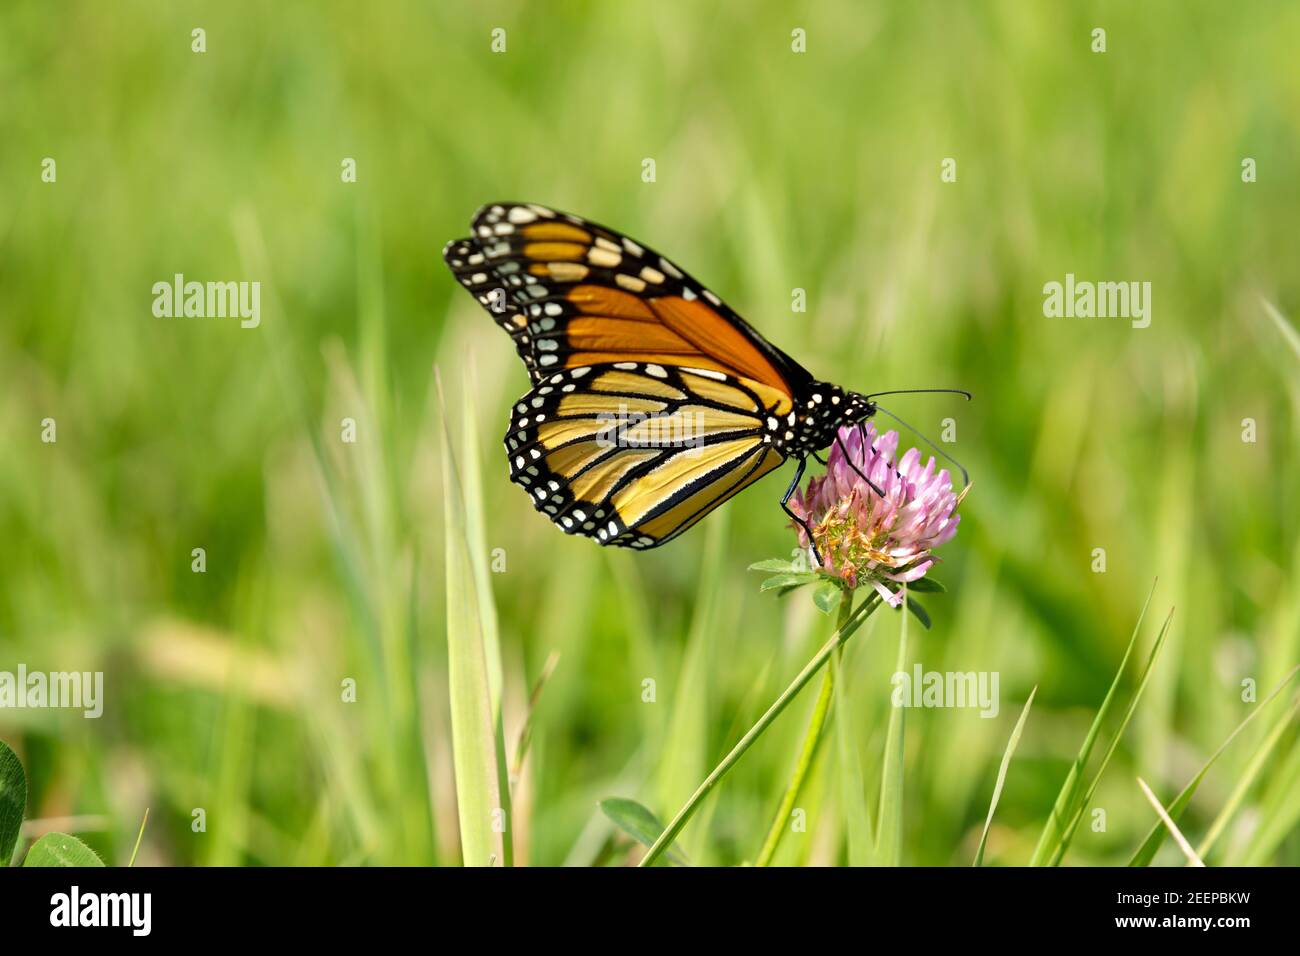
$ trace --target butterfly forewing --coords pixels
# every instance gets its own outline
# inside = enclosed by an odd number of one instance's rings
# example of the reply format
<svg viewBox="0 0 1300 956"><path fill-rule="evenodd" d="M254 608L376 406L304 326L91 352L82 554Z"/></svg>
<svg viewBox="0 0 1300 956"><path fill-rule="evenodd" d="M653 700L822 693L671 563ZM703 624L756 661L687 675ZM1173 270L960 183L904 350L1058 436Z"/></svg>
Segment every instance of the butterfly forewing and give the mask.
<svg viewBox="0 0 1300 956"><path fill-rule="evenodd" d="M812 378L803 368L771 344L712 293L666 257L615 230L535 204L500 203L484 206L475 217L470 238L449 244L444 254L455 275L513 337L535 383L555 369L622 361L646 362L703 368L747 377L792 396L808 385ZM501 299L509 302L509 311L501 311Z"/></svg>
<svg viewBox="0 0 1300 956"><path fill-rule="evenodd" d="M472 238L449 241L443 249L444 260L458 280L494 318L499 326L510 335L521 358L533 379L537 379L534 352L528 330L528 323L515 300L509 294L495 271L488 266L482 246Z"/></svg>
<svg viewBox="0 0 1300 956"><path fill-rule="evenodd" d="M513 480L527 491L538 509L569 534L582 534L600 542L642 549L658 546L685 530L722 502L782 463L784 457L773 449L764 428L765 404L772 390L760 382L707 369L674 368L652 363L618 362L564 369L551 373L515 405L505 441Z"/></svg>

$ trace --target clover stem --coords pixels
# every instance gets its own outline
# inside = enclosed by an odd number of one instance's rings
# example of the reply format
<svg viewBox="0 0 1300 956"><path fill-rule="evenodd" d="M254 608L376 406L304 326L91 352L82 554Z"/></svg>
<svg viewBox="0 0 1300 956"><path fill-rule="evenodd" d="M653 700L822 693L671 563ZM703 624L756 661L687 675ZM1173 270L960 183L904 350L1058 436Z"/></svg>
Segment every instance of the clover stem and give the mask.
<svg viewBox="0 0 1300 956"><path fill-rule="evenodd" d="M650 866L659 858L681 831L713 788L775 720L830 658L834 651L845 643L879 602L879 596L873 594L870 599L848 614L846 619L768 709L706 778L669 823L640 862L639 866Z"/></svg>
<svg viewBox="0 0 1300 956"><path fill-rule="evenodd" d="M822 738L822 732L832 699L835 668L831 667L826 670L795 769L766 836L755 865L761 867L769 865L786 830L788 821L816 755ZM846 592L841 598L836 625L837 630L843 627L851 614L853 601L852 592Z"/></svg>

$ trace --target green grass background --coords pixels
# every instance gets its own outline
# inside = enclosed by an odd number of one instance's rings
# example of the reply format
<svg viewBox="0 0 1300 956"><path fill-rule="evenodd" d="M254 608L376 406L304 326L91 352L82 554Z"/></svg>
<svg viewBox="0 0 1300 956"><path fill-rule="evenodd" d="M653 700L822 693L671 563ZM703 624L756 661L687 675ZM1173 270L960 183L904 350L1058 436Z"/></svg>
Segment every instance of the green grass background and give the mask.
<svg viewBox="0 0 1300 956"><path fill-rule="evenodd" d="M107 712L98 722L57 711L0 711L0 734L22 754L32 782L29 837L55 819L117 863L128 857L144 807L153 808L141 861L182 864L459 863L444 620L442 469L433 367L442 369L454 432L478 441L487 547L504 549L506 571L490 575L499 622L508 751L547 655L560 660L534 711L533 743L513 797L516 863L625 863L630 850L595 808L602 796L633 796L666 819L830 632L807 596L760 596L749 562L788 554L794 542L776 503L789 471L763 481L679 541L653 554L610 553L556 532L508 482L499 440L510 403L527 385L509 344L445 271L439 252L486 200L541 201L615 226L671 255L816 374L860 390L956 384L977 394L969 406L940 397L895 398L890 406L935 438L949 415L975 485L937 575L951 592L928 602L935 628L909 642L925 669L999 671L1002 713L926 710L907 713L902 862L969 865L1007 736L1031 687L1039 690L989 837L989 863L1025 863L1155 576L1154 619L1177 607L1168 647L1094 802L1107 813L1104 833L1085 820L1067 863L1124 863L1155 818L1133 779L1140 774L1168 802L1249 710L1239 683L1254 678L1262 696L1300 658L1299 351L1260 300L1296 321L1300 7L1282 2L541 4L167 2L53 3L17 0L0 13L0 668L104 670ZM742 761L679 841L696 864L752 861L787 780L814 694L810 689ZM1289 728L1209 862L1300 863L1300 742ZM868 781L878 780L898 617L881 613L850 647L839 687ZM1041 286L1065 276L1153 283L1153 324L1044 318ZM179 272L194 280L260 280L263 323L152 317L150 286ZM825 748L805 799L809 832L786 836L778 862L830 864L847 859L834 748ZM1280 706L1227 751L1182 821L1194 840L1224 803ZM958 182L940 183L942 158L957 158ZM358 443L340 442L341 418L358 421ZM357 159L359 182L340 182L342 158ZM57 444L39 441L43 418L57 419ZM1090 52L1092 28L1107 29L1107 53ZM807 53L791 53L791 29L807 30ZM207 53L191 53L192 28L207 30ZM207 549L207 573L190 572L194 547ZM42 158L57 160L57 183L40 181ZM493 28L507 30L507 53L490 52ZM1258 182L1242 183L1242 158L1257 160ZM793 288L807 290L808 312L790 311ZM1107 549L1107 573L1089 569L1096 547ZM357 681L357 702L339 700L344 678Z"/></svg>

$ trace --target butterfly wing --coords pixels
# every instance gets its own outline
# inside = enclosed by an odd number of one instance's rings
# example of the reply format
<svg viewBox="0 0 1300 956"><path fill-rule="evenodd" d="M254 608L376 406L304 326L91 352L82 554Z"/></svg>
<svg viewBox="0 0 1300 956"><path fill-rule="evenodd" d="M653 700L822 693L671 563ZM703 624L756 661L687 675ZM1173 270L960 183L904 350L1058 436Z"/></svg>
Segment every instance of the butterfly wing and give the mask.
<svg viewBox="0 0 1300 956"><path fill-rule="evenodd" d="M812 376L781 350L772 345L715 295L662 255L612 229L535 204L500 203L484 206L474 218L472 238L451 242L443 252L451 270L512 336L535 384L557 369L627 361L711 370L749 379L789 396L797 395L812 382ZM777 415L789 411L784 402Z"/></svg>
<svg viewBox="0 0 1300 956"><path fill-rule="evenodd" d="M752 379L708 369L673 368L655 363L619 362L560 369L549 374L516 404L505 440L513 481L528 491L535 507L567 533L584 535L602 543L647 550L683 532L724 501L784 462L763 427L772 388Z"/></svg>
<svg viewBox="0 0 1300 956"><path fill-rule="evenodd" d="M443 249L444 260L457 278L515 343L516 349L534 381L538 379L533 348L526 318L513 297L507 293L506 287L496 272L488 266L484 246L471 237L450 241Z"/></svg>

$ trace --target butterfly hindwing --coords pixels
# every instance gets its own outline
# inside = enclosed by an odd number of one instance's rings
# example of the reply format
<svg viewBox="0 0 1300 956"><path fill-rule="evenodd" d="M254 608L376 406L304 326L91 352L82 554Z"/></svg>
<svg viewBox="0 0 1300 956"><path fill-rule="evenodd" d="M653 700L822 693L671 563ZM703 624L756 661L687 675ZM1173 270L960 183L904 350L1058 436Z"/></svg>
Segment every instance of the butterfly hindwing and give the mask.
<svg viewBox="0 0 1300 956"><path fill-rule="evenodd" d="M505 439L512 480L528 492L535 506L567 533L585 535L599 542L641 549L655 547L685 530L728 498L782 463L785 457L772 448L765 424L770 389L752 380L707 369L676 368L650 363L620 362L554 370L516 403Z"/></svg>
<svg viewBox="0 0 1300 956"><path fill-rule="evenodd" d="M449 244L444 253L455 275L511 335L535 383L554 369L625 361L696 367L743 376L792 395L812 381L807 371L766 340L714 294L665 257L615 230L535 204L499 203L483 206L473 220L473 236Z"/></svg>

